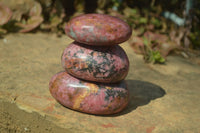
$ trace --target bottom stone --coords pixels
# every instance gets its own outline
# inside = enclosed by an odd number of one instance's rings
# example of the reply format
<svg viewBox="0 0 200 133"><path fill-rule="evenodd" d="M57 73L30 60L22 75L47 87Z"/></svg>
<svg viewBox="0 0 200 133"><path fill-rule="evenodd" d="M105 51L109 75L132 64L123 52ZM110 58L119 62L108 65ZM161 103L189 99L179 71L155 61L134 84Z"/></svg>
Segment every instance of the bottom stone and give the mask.
<svg viewBox="0 0 200 133"><path fill-rule="evenodd" d="M122 81L118 83L113 84L93 83L81 80L78 79L73 77L66 72L60 72L53 76L49 84L49 88L52 95L58 102L67 107L78 111L87 113L100 115L109 114L113 114L119 112L124 109L127 105L128 104L129 92L126 85L125 81Z"/></svg>

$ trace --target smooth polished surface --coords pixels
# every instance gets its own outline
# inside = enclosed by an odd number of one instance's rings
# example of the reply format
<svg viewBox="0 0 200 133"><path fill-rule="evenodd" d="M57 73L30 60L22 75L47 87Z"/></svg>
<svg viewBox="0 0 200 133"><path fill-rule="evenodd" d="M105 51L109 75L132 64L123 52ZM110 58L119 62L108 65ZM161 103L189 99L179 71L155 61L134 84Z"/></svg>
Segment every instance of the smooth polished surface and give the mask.
<svg viewBox="0 0 200 133"><path fill-rule="evenodd" d="M84 14L86 15L81 15L71 19L65 27L65 33L71 38L76 41L90 45L100 46L105 45L107 46L114 45L121 43L127 40L128 40L131 35L132 31L129 25L122 20L118 18L112 16L101 14Z"/></svg>
<svg viewBox="0 0 200 133"><path fill-rule="evenodd" d="M60 103L65 106L74 110L92 114L96 114L100 115L105 114L113 114L119 112L127 106L129 93L125 81L115 84L98 84L92 83L85 81L80 80L71 76L66 72L60 72L53 76L50 82L49 87L51 93L54 98Z"/></svg>
<svg viewBox="0 0 200 133"><path fill-rule="evenodd" d="M100 82L105 83L112 83L117 82L122 80L127 76L129 68L129 61L127 56L125 52L121 47L117 45L110 47L101 47L85 45L77 42L72 42L64 51L62 57L62 65L65 70L72 75L78 78L84 79L84 80Z"/></svg>

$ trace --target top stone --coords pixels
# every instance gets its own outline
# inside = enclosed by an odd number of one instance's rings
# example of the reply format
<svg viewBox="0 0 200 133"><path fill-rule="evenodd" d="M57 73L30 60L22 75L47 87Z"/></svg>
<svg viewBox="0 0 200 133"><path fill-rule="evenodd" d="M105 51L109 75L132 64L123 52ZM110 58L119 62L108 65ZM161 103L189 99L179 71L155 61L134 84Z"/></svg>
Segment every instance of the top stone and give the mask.
<svg viewBox="0 0 200 133"><path fill-rule="evenodd" d="M126 23L122 20L118 18L112 16L100 14L84 14L86 15L82 15L72 18L65 27L65 33L71 38L78 42L90 45L101 46L109 46L118 44L124 42L130 38L132 31L128 24Z"/></svg>

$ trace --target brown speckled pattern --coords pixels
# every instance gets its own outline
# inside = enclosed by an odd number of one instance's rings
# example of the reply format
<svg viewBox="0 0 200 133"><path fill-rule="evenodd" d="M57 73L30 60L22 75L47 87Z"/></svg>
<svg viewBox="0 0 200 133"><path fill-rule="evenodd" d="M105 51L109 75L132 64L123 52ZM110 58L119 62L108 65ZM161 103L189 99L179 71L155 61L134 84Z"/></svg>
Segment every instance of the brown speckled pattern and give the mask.
<svg viewBox="0 0 200 133"><path fill-rule="evenodd" d="M129 62L126 54L123 49L119 46L117 45L110 47L101 47L85 45L77 42L72 42L64 51L62 57L62 65L68 73L78 78L90 81L93 81L107 83L112 83L120 81L124 79L127 75L129 68Z"/></svg>

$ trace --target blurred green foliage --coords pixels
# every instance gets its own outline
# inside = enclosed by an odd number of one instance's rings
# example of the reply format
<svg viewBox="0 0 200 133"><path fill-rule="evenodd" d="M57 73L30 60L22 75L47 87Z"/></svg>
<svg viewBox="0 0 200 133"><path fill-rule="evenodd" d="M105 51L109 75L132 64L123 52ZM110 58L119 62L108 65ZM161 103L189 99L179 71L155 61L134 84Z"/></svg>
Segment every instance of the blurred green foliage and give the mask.
<svg viewBox="0 0 200 133"><path fill-rule="evenodd" d="M144 58L146 62L160 63L164 63L167 55L172 51L178 49L187 48L200 49L200 0L194 0L194 5L191 11L189 17L184 15L185 10L185 6L186 0L170 0L172 1L164 0L91 0L22 0L18 1L14 0L0 0L0 36L10 32L31 32L36 30L40 30L46 32L54 32L61 36L64 32L63 27L69 19L80 14L89 13L101 13L116 16L124 20L132 27L134 34L132 37L134 41L129 41L135 52L143 54ZM188 20L185 26L180 27L175 24L171 21L166 19L161 14L165 11L172 12L176 14L180 17Z"/></svg>
<svg viewBox="0 0 200 133"><path fill-rule="evenodd" d="M145 37L143 38L144 44L144 59L147 63L151 62L149 63L158 63L162 64L165 63L165 59L164 59L159 51L155 50L152 49L151 46L152 45L150 41L146 38Z"/></svg>

